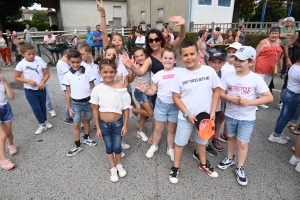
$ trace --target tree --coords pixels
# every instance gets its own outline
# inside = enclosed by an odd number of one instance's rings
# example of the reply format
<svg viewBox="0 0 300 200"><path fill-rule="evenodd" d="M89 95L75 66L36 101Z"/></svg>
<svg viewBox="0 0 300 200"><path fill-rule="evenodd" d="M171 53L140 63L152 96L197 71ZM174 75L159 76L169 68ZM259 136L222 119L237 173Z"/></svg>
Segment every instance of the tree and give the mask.
<svg viewBox="0 0 300 200"><path fill-rule="evenodd" d="M268 1L267 4L264 21L267 22L276 22L283 18L287 16L287 11L283 6L283 4L281 0L275 0L271 1ZM255 14L251 17L251 21L260 21L263 8L264 0L260 1L258 6L255 10Z"/></svg>
<svg viewBox="0 0 300 200"><path fill-rule="evenodd" d="M49 18L46 12L40 11L39 11L34 14L33 15L32 20L36 22L49 22Z"/></svg>

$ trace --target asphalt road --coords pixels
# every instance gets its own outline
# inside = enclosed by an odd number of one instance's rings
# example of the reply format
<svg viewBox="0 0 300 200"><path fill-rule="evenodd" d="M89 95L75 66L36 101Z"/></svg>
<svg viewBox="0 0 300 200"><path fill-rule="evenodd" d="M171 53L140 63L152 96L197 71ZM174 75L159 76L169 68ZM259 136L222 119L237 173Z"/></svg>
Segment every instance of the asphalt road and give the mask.
<svg viewBox="0 0 300 200"><path fill-rule="evenodd" d="M289 164L289 160L293 153L291 149L296 139L286 128L283 132L291 137L291 141L285 145L276 144L268 142L267 138L274 128L279 112L277 105L280 93L278 91L284 81L277 77L274 81L277 89L274 93L275 101L269 104L270 109L260 109L257 113L257 118L252 138L249 147L249 154L245 166L246 173L249 180L248 186L244 187L237 183L233 167L226 170L219 170L216 165L227 155L225 151L219 153L217 157L206 156L219 174L219 178L211 178L199 169L197 161L192 157L194 144L187 144L182 159L179 183L175 185L169 182L168 174L172 165L169 157L166 153L166 131L164 131L159 147L153 158L149 159L145 157L149 144L136 137L137 128L133 121L129 121L129 132L124 140L132 146L129 150L125 150L126 156L121 162L127 171L127 176L119 179L118 183L112 183L109 178L109 167L106 157L104 143L96 138L93 128L91 136L99 143L94 147L84 145L84 150L74 157L66 157L67 152L73 145L73 130L72 125L63 124L65 102L64 93L60 90L55 67L50 69L51 77L48 83L51 97L57 117L49 117L49 122L53 124L53 128L48 130L40 135L35 135L38 124L26 99L23 90L14 89L16 96L14 100L10 101L14 113L13 130L16 145L19 151L17 155L8 157L17 165L15 169L8 171L0 170L0 200L29 199L289 199L293 200L300 199L300 174ZM5 66L1 72L9 82L13 82L14 66ZM145 132L149 136L151 129L152 119L146 122Z"/></svg>

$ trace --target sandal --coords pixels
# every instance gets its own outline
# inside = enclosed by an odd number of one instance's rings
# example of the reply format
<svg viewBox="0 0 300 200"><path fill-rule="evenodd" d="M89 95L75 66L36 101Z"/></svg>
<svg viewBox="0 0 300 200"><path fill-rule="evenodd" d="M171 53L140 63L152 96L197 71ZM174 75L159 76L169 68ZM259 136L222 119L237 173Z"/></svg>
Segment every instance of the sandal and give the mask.
<svg viewBox="0 0 300 200"><path fill-rule="evenodd" d="M288 128L290 132L296 135L300 135L300 131L298 127L296 126L294 126L290 124Z"/></svg>

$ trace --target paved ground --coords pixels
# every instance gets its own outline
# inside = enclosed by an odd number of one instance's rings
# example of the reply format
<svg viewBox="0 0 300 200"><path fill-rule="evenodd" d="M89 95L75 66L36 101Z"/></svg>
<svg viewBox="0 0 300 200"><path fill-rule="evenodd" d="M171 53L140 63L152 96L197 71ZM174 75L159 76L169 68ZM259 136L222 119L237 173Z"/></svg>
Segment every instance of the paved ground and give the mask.
<svg viewBox="0 0 300 200"><path fill-rule="evenodd" d="M219 178L211 178L198 169L196 161L192 156L194 145L190 144L186 146L182 159L180 179L178 184L174 185L169 182L168 175L172 163L166 152L166 131L160 145L158 151L152 159L144 157L149 145L136 137L136 126L131 120L129 126L129 133L124 140L132 146L129 150L125 150L126 155L122 163L128 173L126 177L120 179L118 183L112 183L109 179L109 166L107 162L103 141L99 141L96 147L84 146L84 151L73 157L66 157L67 150L73 146L72 126L63 123L65 101L63 92L59 88L56 70L53 66L51 70L51 77L48 82L51 97L57 116L53 118L49 117L49 121L53 124L53 128L40 135L34 134L38 124L26 99L23 91L15 89L16 98L10 102L12 106L15 117L13 124L13 132L19 153L13 157L9 156L12 161L17 164L16 168L10 171L0 170L1 181L0 186L1 190L0 195L0 200L29 199L289 199L293 200L300 199L300 175L288 162L293 153L291 148L296 138L285 129L284 133L291 136L291 141L285 145L274 144L267 141L267 138L272 131L279 113L277 106L279 92L274 92L275 101L269 104L270 108L265 110L261 109L257 112L257 119L250 147L249 155L245 167L249 180L249 185L245 187L240 186L236 181L233 167L226 170L215 169L219 172ZM3 68L2 73L9 82L13 82L14 66L8 67ZM224 158L226 152L222 152L216 157L206 156L215 168L217 163ZM146 133L150 135L152 119L146 123ZM281 86L282 80L276 77L275 83L277 90ZM96 140L95 131L92 130L91 136Z"/></svg>

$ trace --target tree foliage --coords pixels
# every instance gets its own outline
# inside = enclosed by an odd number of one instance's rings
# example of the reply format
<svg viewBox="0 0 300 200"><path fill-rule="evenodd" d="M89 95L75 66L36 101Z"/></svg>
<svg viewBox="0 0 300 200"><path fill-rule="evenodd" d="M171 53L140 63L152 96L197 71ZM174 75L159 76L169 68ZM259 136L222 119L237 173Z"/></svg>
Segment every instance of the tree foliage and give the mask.
<svg viewBox="0 0 300 200"><path fill-rule="evenodd" d="M49 22L49 18L46 12L41 11L37 11L39 12L34 13L32 19L33 21L38 22Z"/></svg>
<svg viewBox="0 0 300 200"><path fill-rule="evenodd" d="M283 5L281 0L276 0L278 1L272 0L274 1L268 1L267 4L265 15L264 22L275 22L280 20L281 19L286 17L287 15L287 10L281 5ZM260 1L259 5L258 6L255 10L255 14L251 17L251 21L260 21L263 8L263 5L265 1Z"/></svg>
<svg viewBox="0 0 300 200"><path fill-rule="evenodd" d="M240 13L241 17L245 19L245 21L250 19L250 18L252 15L254 11L254 5L253 1L249 0L237 0L237 2L240 6Z"/></svg>

